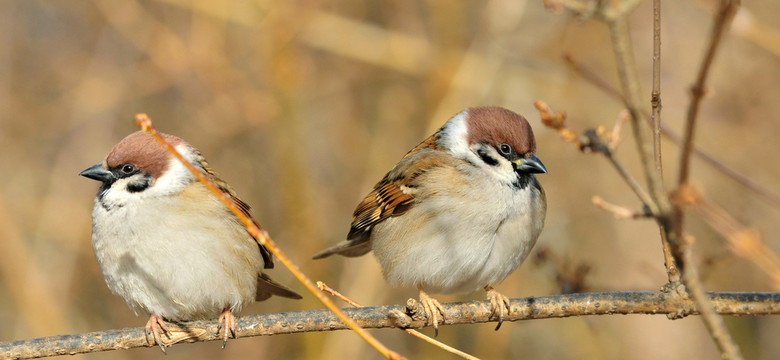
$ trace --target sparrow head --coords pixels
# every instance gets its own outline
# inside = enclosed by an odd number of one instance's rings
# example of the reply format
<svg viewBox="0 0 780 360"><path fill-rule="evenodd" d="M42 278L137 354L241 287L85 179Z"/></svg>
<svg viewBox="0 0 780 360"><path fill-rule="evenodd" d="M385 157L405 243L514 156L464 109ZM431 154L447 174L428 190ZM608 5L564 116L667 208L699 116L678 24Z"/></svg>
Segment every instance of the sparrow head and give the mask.
<svg viewBox="0 0 780 360"><path fill-rule="evenodd" d="M546 168L541 161L535 154L536 146L534 135L530 125L525 118L509 110L499 107L477 107L466 109L449 120L442 128L439 133L438 145L456 157L464 159L502 181L523 188L536 173L547 173Z"/></svg>
<svg viewBox="0 0 780 360"><path fill-rule="evenodd" d="M98 198L103 202L108 201L121 204L134 197L161 196L179 193L186 185L195 180L194 176L156 141L152 136L142 131L138 131L129 135L122 140L109 152L104 161L83 171L79 175L99 181L103 183L98 193ZM199 152L180 138L166 134L159 134L189 161L198 166L202 158Z"/></svg>

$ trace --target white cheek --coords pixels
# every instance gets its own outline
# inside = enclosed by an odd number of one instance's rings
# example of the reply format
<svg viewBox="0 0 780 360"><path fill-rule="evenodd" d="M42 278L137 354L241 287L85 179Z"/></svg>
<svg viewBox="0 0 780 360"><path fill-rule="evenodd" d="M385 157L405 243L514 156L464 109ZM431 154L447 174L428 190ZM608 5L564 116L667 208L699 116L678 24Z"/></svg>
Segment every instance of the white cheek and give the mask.
<svg viewBox="0 0 780 360"><path fill-rule="evenodd" d="M185 165L182 164L178 159L171 157L166 172L161 176L155 180L151 187L143 192L145 196L160 196L169 195L181 192L186 186L196 179ZM195 161L196 156L186 145L180 144L175 148L185 159L191 163Z"/></svg>
<svg viewBox="0 0 780 360"><path fill-rule="evenodd" d="M466 122L467 114L467 109L450 118L442 128L439 141L443 148L447 149L455 158L466 158L470 152L466 137L468 130Z"/></svg>
<svg viewBox="0 0 780 360"><path fill-rule="evenodd" d="M497 153L494 147L485 147L475 144L469 150L465 158L486 174L486 175L494 178L503 184L511 184L516 180L517 175L511 162ZM498 161L498 165L489 165L477 155L477 150L480 149L487 151L489 156Z"/></svg>
<svg viewBox="0 0 780 360"><path fill-rule="evenodd" d="M141 175L136 175L128 178L117 180L103 195L103 203L110 206L122 206L137 199L152 198L172 195L180 193L186 186L196 179L187 168L186 166L176 159L171 156L166 172L158 178L153 180L152 184L146 189L140 192L131 192L127 190L127 185L140 179ZM177 145L176 150L188 161L193 162L196 160L196 156L187 145Z"/></svg>
<svg viewBox="0 0 780 360"><path fill-rule="evenodd" d="M494 166L488 165L478 156L476 152L480 145L476 144L469 146L467 139L468 129L466 120L468 115L468 110L464 110L451 118L442 128L440 140L440 145L455 157L466 160L480 168L489 176L494 177L502 183L509 184L515 181L516 176L512 164L507 160L498 154L494 148L488 148L491 157L499 161L499 166Z"/></svg>

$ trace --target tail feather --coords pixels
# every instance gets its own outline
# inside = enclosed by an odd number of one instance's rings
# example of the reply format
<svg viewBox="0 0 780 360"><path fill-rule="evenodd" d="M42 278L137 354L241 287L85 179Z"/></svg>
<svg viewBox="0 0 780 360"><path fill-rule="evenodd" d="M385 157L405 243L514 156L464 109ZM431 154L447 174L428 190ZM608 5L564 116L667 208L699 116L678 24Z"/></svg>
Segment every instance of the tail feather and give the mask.
<svg viewBox="0 0 780 360"><path fill-rule="evenodd" d="M367 236L356 239L343 241L334 246L321 251L314 255L312 259L321 259L336 254L348 257L355 257L363 255L371 251L371 244L368 236Z"/></svg>
<svg viewBox="0 0 780 360"><path fill-rule="evenodd" d="M256 297L255 301L262 301L267 299L274 295L292 299L301 299L302 296L285 286L273 280L265 274L261 273L258 278Z"/></svg>

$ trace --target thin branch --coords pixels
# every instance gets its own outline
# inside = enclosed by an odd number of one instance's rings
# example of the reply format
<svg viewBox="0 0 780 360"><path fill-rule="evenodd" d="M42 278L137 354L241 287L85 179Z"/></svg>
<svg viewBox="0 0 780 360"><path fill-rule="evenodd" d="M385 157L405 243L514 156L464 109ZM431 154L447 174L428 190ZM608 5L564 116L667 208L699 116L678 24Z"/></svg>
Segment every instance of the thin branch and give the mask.
<svg viewBox="0 0 780 360"><path fill-rule="evenodd" d="M622 87L624 102L631 115L633 133L636 141L639 156L653 201L648 204L653 214L661 218L671 210L662 184L662 180L653 163L650 159L654 158L653 143L648 137L640 121L642 115L639 97L640 92L637 72L634 61L631 46L627 21L627 14L608 22L609 25L613 48L618 66L618 72Z"/></svg>
<svg viewBox="0 0 780 360"><path fill-rule="evenodd" d="M553 111L545 101L535 101L534 105L540 112L540 116L543 124L558 131L563 139L576 145L582 151L590 151L599 153L605 156L613 165L620 175L634 192L643 204L648 210L653 202L651 197L631 175L623 165L614 157L611 149L613 144L620 138L619 134L610 134L611 139L606 142L602 139L603 131L599 131L591 129L585 131L584 135L580 135L566 125L566 114ZM616 125L616 129L620 130L621 126Z"/></svg>
<svg viewBox="0 0 780 360"><path fill-rule="evenodd" d="M605 211L612 213L616 218L621 219L633 219L648 218L653 215L645 211L634 211L622 206L610 203L606 201L602 198L598 196L594 196L592 199L592 203L597 207Z"/></svg>
<svg viewBox="0 0 780 360"><path fill-rule="evenodd" d="M585 135L588 141L584 145L584 146L604 155L618 172L618 173L640 199L645 207L652 209L652 204L655 203L652 197L647 193L633 176L628 171L617 158L614 157L612 152L607 144L604 143L594 130L586 130Z"/></svg>
<svg viewBox="0 0 780 360"><path fill-rule="evenodd" d="M707 297L699 276L697 267L695 266L691 249L692 241L690 236L680 240L682 262L687 265L682 273L683 279L688 292L698 306L702 319L719 351L722 358L735 360L742 359L739 349L732 339L714 305Z"/></svg>
<svg viewBox="0 0 780 360"><path fill-rule="evenodd" d="M655 165L660 177L663 178L660 129L661 119L661 110L662 106L661 101L661 41L661 0L653 0L653 65L652 78L651 105L652 110L651 119L653 130L653 141L655 153Z"/></svg>
<svg viewBox="0 0 780 360"><path fill-rule="evenodd" d="M375 338L369 334L343 313L339 309L330 299L322 294L316 286L286 255L273 241L268 233L240 210L234 201L216 187L203 173L199 171L189 162L184 159L172 145L165 141L153 127L151 119L145 114L140 113L135 115L135 123L144 131L150 134L170 153L180 162L221 201L225 204L228 208L241 222L245 226L248 233L262 245L266 247L321 303L331 310L362 338L384 356L389 359L402 359L400 355L390 350Z"/></svg>
<svg viewBox="0 0 780 360"><path fill-rule="evenodd" d="M659 178L661 179L660 186L663 187L663 173L661 143L661 108L662 110L661 88L661 0L653 0L653 65L652 78L651 105L652 111L650 119L653 131L654 161L655 166ZM662 225L660 225L660 234L664 258L665 268L667 272L669 283L675 286L680 283L681 278L668 237L668 230Z"/></svg>
<svg viewBox="0 0 780 360"><path fill-rule="evenodd" d="M727 27L730 23L739 5L739 0L723 0L719 11L714 23L709 45L698 74L696 82L691 88L692 98L688 111L680 154L678 181L678 189L686 188L690 171L689 168L697 115L701 100L703 98L706 81L715 55ZM703 295L704 291L695 267L690 248L690 241L683 236L684 213L679 203L674 206L673 221L674 229L669 229L668 236L679 241L680 251L683 266L688 265L683 274L685 284L702 311L703 320L717 346L722 356L729 359L741 359L742 357L737 347L726 329L722 319L717 315Z"/></svg>
<svg viewBox="0 0 780 360"><path fill-rule="evenodd" d="M693 140L695 133L695 125L701 101L705 93L706 80L708 76L715 56L726 30L730 24L740 4L740 0L723 0L715 19L709 44L701 65L699 71L696 81L691 88L691 102L687 114L680 157L680 167L678 177L678 184L683 184L687 183L689 174L690 155L693 145Z"/></svg>
<svg viewBox="0 0 780 360"><path fill-rule="evenodd" d="M733 168L725 164L719 159L694 144L692 152L706 164L714 168L755 194L761 200L776 208L780 209L780 194L775 193L762 185L757 183ZM605 80L578 61L569 53L563 53L564 62L577 74L585 80L607 94L622 102L624 101L622 94ZM682 144L681 136L675 132L663 123L661 123L660 128L661 134L677 145ZM647 111L642 110L643 117L649 119L650 115Z"/></svg>
<svg viewBox="0 0 780 360"><path fill-rule="evenodd" d="M697 79L691 89L691 103L688 110L680 153L678 181L678 189L683 189L687 187L690 170L690 161L697 117L700 104L705 92L706 81L708 76L715 56L726 30L730 23L740 4L740 0L723 0L714 22L709 44L698 73ZM686 285L702 311L704 322L724 358L733 359L742 359L741 355L724 325L723 321L703 298L703 288L698 280L690 251L690 243L683 238L684 212L679 202L674 208L673 221L675 228L667 234L671 237L680 240L683 259L683 265L687 264L692 265L683 272Z"/></svg>
<svg viewBox="0 0 780 360"><path fill-rule="evenodd" d="M513 321L591 315L634 314L665 314L673 319L699 313L693 301L661 292L608 292L559 295L511 299L509 316L505 314L504 321ZM0 342L0 355L12 359L26 359L62 355L66 355L151 346L146 340L143 327L137 327L5 342ZM340 330L349 328L328 309L293 312L245 316L237 319L236 338ZM780 315L780 293L707 293L716 312L725 315ZM403 305L341 309L363 328L424 328L428 321L398 315L409 312ZM489 300L442 304L445 317L444 325L467 324L494 322ZM177 342L194 342L219 340L217 320L205 320L170 324L170 329Z"/></svg>

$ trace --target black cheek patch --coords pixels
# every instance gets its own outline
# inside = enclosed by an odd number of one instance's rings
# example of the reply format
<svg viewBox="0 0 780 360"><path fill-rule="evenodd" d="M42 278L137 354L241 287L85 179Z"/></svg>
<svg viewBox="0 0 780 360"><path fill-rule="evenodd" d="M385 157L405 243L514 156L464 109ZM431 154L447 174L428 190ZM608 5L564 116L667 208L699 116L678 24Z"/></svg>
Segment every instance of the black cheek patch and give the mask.
<svg viewBox="0 0 780 360"><path fill-rule="evenodd" d="M477 155L487 164L491 166L498 166L499 164L498 160L497 160L489 155L484 149L480 149L478 150L477 151Z"/></svg>
<svg viewBox="0 0 780 360"><path fill-rule="evenodd" d="M128 192L133 193L135 193L140 192L145 190L151 186L152 180L150 177L143 177L142 179L137 182L127 184L127 188Z"/></svg>

